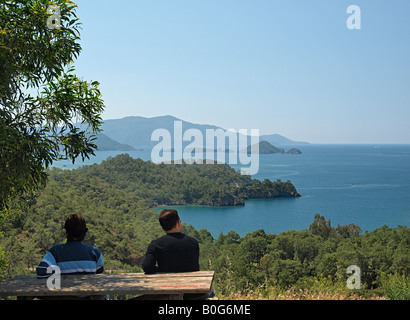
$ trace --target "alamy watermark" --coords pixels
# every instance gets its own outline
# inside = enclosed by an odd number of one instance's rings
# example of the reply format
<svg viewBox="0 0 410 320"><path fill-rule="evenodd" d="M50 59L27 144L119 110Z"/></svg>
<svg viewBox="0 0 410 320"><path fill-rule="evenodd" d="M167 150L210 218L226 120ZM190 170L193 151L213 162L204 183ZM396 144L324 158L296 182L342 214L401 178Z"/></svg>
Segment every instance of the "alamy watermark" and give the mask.
<svg viewBox="0 0 410 320"><path fill-rule="evenodd" d="M361 268L356 265L350 265L347 269L346 273L350 275L348 278L346 282L348 288L352 290L355 289L361 289Z"/></svg>
<svg viewBox="0 0 410 320"><path fill-rule="evenodd" d="M231 165L241 164L240 173L248 175L255 175L259 170L259 129L250 129L250 136L247 129L230 129L226 130L220 129L205 129L205 142L203 133L198 129L193 128L183 131L183 127L182 121L174 121L173 136L168 129L161 128L153 131L151 137L152 142L160 142L152 148L151 157L151 161L154 163L194 164L211 164L216 162L219 164L227 163ZM226 157L228 157L228 161L226 163ZM184 146L184 143L190 143Z"/></svg>
<svg viewBox="0 0 410 320"><path fill-rule="evenodd" d="M50 274L51 274L47 279L47 288L50 290L61 290L61 271L59 267L55 265L54 265L47 267L47 273Z"/></svg>
<svg viewBox="0 0 410 320"><path fill-rule="evenodd" d="M356 30L354 29L360 30L361 28L361 10L359 6L357 5L350 5L347 9L347 13L350 14L346 22L346 25L349 30Z"/></svg>
<svg viewBox="0 0 410 320"><path fill-rule="evenodd" d="M60 6L54 5L50 5L47 9L47 13L51 14L49 18L47 20L47 28L51 30L56 29L60 29L61 27L61 10Z"/></svg>
<svg viewBox="0 0 410 320"><path fill-rule="evenodd" d="M346 25L349 30L361 30L361 8L357 5L350 5L347 9L346 14L350 14L346 22ZM50 5L47 9L47 13L51 14L47 21L47 26L50 30L57 29L61 29L61 10L60 6L56 5Z"/></svg>

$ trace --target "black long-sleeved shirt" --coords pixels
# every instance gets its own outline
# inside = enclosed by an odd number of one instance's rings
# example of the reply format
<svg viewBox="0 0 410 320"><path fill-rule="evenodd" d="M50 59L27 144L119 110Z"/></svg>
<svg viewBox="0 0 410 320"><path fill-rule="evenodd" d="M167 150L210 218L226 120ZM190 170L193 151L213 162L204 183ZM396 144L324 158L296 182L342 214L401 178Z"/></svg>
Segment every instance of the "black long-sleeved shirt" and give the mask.
<svg viewBox="0 0 410 320"><path fill-rule="evenodd" d="M197 240L182 233L169 233L151 242L147 250L142 266L145 273L166 272L188 272L199 271L199 246Z"/></svg>

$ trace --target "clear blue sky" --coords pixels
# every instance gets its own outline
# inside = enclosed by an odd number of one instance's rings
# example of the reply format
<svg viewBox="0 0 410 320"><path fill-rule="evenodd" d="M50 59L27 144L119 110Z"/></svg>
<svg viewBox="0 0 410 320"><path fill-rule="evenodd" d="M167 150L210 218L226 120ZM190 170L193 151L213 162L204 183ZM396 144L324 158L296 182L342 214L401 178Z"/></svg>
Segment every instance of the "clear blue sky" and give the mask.
<svg viewBox="0 0 410 320"><path fill-rule="evenodd" d="M148 117L172 115L187 121L237 129L260 129L261 134L278 133L295 140L317 143L410 143L410 0L404 0L195 0L74 0L78 5L77 14L83 24L81 34L83 51L75 63L77 74L87 80L100 81L106 107L103 119L111 119L134 115ZM353 3L361 8L361 30L349 30L346 25L349 14L345 11Z"/></svg>

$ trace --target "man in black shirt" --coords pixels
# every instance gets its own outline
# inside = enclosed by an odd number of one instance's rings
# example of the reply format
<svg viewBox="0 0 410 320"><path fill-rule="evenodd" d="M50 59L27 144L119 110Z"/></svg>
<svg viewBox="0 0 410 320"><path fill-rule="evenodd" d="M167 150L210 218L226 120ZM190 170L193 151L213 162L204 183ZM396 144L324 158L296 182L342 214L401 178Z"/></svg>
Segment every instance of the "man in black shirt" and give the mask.
<svg viewBox="0 0 410 320"><path fill-rule="evenodd" d="M151 242L149 246L142 265L144 272L148 274L158 272L188 272L199 271L199 245L196 239L182 233L182 224L179 218L177 211L173 209L169 210L164 208L159 215L159 222L166 235L163 236Z"/></svg>
<svg viewBox="0 0 410 320"><path fill-rule="evenodd" d="M199 245L196 239L182 233L182 224L176 210L172 209L165 209L160 212L159 219L162 228L166 234L150 243L142 265L143 270L147 274L158 272L190 272L199 271ZM214 296L213 289L210 293L204 294L185 294L183 299L192 300L203 300Z"/></svg>

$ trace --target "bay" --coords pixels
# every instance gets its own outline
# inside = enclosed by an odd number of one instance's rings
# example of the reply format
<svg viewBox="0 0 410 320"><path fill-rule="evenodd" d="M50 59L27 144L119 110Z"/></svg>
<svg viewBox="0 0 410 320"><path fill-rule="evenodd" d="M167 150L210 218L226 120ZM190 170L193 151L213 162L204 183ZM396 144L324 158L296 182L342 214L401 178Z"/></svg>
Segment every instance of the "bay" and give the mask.
<svg viewBox="0 0 410 320"><path fill-rule="evenodd" d="M279 178L283 181L291 180L302 197L293 199L253 200L246 201L245 206L233 207L174 206L184 223L191 224L198 230L204 228L210 231L214 237L232 230L243 236L258 229L264 229L266 233L278 234L284 231L308 229L316 213L330 219L333 226L353 223L359 225L363 231L371 231L384 225L395 227L402 225L408 226L410 221L410 145L307 145L299 147L303 154L280 154L260 155L259 173L251 177L261 180L268 179L275 181ZM61 168L72 169L82 165L96 163L125 152L106 152L100 151L88 161L72 164L66 161L57 161L54 165ZM132 157L150 161L150 150L126 152ZM233 165L238 170L240 165Z"/></svg>

